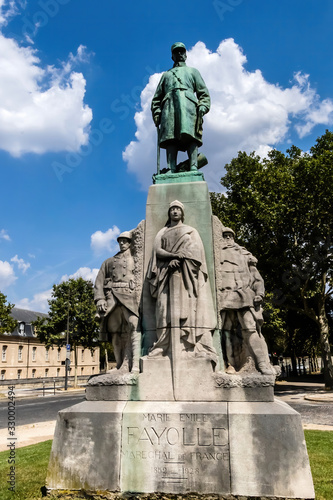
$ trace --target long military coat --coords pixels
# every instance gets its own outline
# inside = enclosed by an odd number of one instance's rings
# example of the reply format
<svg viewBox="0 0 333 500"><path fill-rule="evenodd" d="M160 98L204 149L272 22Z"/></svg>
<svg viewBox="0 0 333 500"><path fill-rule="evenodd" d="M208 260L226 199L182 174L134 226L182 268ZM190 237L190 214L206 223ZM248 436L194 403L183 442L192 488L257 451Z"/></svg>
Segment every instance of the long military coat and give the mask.
<svg viewBox="0 0 333 500"><path fill-rule="evenodd" d="M210 98L208 90L201 75L197 69L189 67L184 63L178 63L178 65L167 71L163 74L159 83L152 101L151 107L153 118L160 117L160 122L159 143L160 147L165 148L171 143L175 144L178 150L186 151L189 144L195 140L199 146L202 145L202 123L198 123L197 112L198 106L203 106L206 114L210 108Z"/></svg>

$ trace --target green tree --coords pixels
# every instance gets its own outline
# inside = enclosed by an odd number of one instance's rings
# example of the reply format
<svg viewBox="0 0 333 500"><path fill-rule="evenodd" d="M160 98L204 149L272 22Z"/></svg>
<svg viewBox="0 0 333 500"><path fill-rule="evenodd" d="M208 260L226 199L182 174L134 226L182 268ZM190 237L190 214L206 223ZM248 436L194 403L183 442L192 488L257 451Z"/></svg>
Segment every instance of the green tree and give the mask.
<svg viewBox="0 0 333 500"><path fill-rule="evenodd" d="M72 350L74 351L75 367L75 386L77 381L77 346L88 348L93 352L97 342L99 328L98 323L95 317L96 311L94 301L93 284L89 281L80 278L76 279L70 279L57 285L53 285L52 298L48 301L50 306L48 318L40 318L34 323L39 340L44 343L47 347L60 346L67 342L67 335Z"/></svg>
<svg viewBox="0 0 333 500"><path fill-rule="evenodd" d="M13 332L15 328L17 325L17 321L12 318L10 314L12 309L13 309L14 305L7 303L6 304L7 298L4 294L0 292L0 334L9 333Z"/></svg>
<svg viewBox="0 0 333 500"><path fill-rule="evenodd" d="M327 388L333 388L333 371L329 338L329 326L325 307L333 291L333 263L332 244L333 222L333 132L326 131L324 135L318 139L308 155L293 145L285 154L276 150L270 152L267 159L262 159L253 153L249 155L241 151L226 167L226 174L221 180L221 184L227 189L225 194L211 193L213 211L224 224L233 228L241 241L260 259L259 263L268 291L272 293L274 306L286 310L300 312L312 320L318 326L324 371L325 384Z"/></svg>

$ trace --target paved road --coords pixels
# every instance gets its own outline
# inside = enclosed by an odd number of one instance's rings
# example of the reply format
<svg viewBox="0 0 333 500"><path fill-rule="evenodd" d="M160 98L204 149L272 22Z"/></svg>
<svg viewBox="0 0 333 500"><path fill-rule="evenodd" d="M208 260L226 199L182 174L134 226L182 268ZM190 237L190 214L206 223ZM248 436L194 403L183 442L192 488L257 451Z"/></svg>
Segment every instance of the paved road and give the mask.
<svg viewBox="0 0 333 500"><path fill-rule="evenodd" d="M323 425L328 425L333 426L333 404L311 403L307 404L295 404L294 408L300 413L302 418L302 422L307 424L312 423Z"/></svg>
<svg viewBox="0 0 333 500"><path fill-rule="evenodd" d="M75 394L71 393L53 396L37 397L22 399L17 399L15 403L16 413L16 426L30 424L55 420L58 411L78 403L84 400L84 391ZM293 408L301 414L302 422L306 424L326 425L333 426L333 403L308 401L304 399L308 392L302 388L288 387L289 390L277 391L276 396L286 402ZM0 429L7 428L7 399L0 400ZM311 393L315 392L313 386Z"/></svg>
<svg viewBox="0 0 333 500"><path fill-rule="evenodd" d="M326 393L324 390L324 385L321 383L315 383L279 382L275 388L275 396L280 399L286 402L300 414L302 419L302 424L309 424L333 426L333 405L331 393ZM327 399L322 401L311 401L304 398L309 397L315 397Z"/></svg>
<svg viewBox="0 0 333 500"><path fill-rule="evenodd" d="M68 393L67 395L60 394L62 395L17 399L15 402L15 420L16 426L49 421L56 419L58 411L78 403L84 400L84 392L77 394ZM7 423L8 401L1 399L0 402L0 429L7 428Z"/></svg>
<svg viewBox="0 0 333 500"><path fill-rule="evenodd" d="M308 402L304 401L296 402L288 401L288 404L297 411L301 415L302 423L305 424L326 425L333 426L333 403L324 403Z"/></svg>

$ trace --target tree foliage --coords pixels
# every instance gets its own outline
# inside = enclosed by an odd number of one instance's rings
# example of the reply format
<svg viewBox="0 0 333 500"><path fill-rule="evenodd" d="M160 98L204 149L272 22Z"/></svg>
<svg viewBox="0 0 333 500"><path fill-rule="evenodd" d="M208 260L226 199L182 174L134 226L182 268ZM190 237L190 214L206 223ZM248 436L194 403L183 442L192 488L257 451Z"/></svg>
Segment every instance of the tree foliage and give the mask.
<svg viewBox="0 0 333 500"><path fill-rule="evenodd" d="M0 334L9 333L13 332L14 330L17 325L17 321L12 318L10 314L12 309L13 309L14 305L7 303L7 298L4 294L0 292Z"/></svg>
<svg viewBox="0 0 333 500"><path fill-rule="evenodd" d="M77 346L89 348L92 352L97 345L97 341L99 328L98 323L95 317L96 311L94 301L93 284L89 281L80 278L76 279L71 279L57 285L53 285L52 298L48 301L50 308L47 318L40 318L34 323L39 340L48 347L59 346L64 345L67 341L67 328L69 343L75 354L75 374L77 367Z"/></svg>
<svg viewBox="0 0 333 500"><path fill-rule="evenodd" d="M333 373L329 340L328 318L326 314L327 302L333 291L333 261L332 248L333 220L333 132L326 131L317 141L308 154L293 145L285 154L273 149L264 160L252 153L248 154L242 152L226 166L226 174L221 180L221 184L227 189L225 194L211 193L213 211L225 225L233 228L241 241L260 259L259 265L268 290L272 295L272 304L281 310L287 310L306 315L316 326L319 331L326 386L333 387Z"/></svg>

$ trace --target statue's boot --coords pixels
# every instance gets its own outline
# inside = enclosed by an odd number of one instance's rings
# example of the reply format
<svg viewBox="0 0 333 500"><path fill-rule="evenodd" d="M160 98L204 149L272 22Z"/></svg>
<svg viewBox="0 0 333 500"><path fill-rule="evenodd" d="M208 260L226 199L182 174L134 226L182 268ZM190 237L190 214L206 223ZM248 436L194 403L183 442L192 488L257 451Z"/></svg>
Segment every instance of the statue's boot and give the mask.
<svg viewBox="0 0 333 500"><path fill-rule="evenodd" d="M138 373L140 372L139 364L141 353L141 332L136 331L132 333L132 367L131 372Z"/></svg>
<svg viewBox="0 0 333 500"><path fill-rule="evenodd" d="M112 336L112 343L116 364L117 369L120 369L122 365L123 360L122 351L121 339L121 335L115 332Z"/></svg>
<svg viewBox="0 0 333 500"><path fill-rule="evenodd" d="M243 335L246 340L251 355L255 361L256 365L260 372L264 375L273 375L274 371L271 366L269 359L267 347L265 340L259 336L258 332L254 329L255 330L243 330Z"/></svg>
<svg viewBox="0 0 333 500"><path fill-rule="evenodd" d="M174 145L168 145L166 149L167 160L167 164L168 170L169 168L171 172L174 173L176 172L177 158L178 151L176 146Z"/></svg>
<svg viewBox="0 0 333 500"><path fill-rule="evenodd" d="M224 330L223 333L225 338L226 358L225 362L227 367L224 371L229 374L233 374L237 372L236 371L233 365L234 365L233 345L232 342L232 332L228 330Z"/></svg>
<svg viewBox="0 0 333 500"><path fill-rule="evenodd" d="M193 144L192 142L187 150L190 166L190 171L197 171L198 165L198 148L197 144L193 142Z"/></svg>

